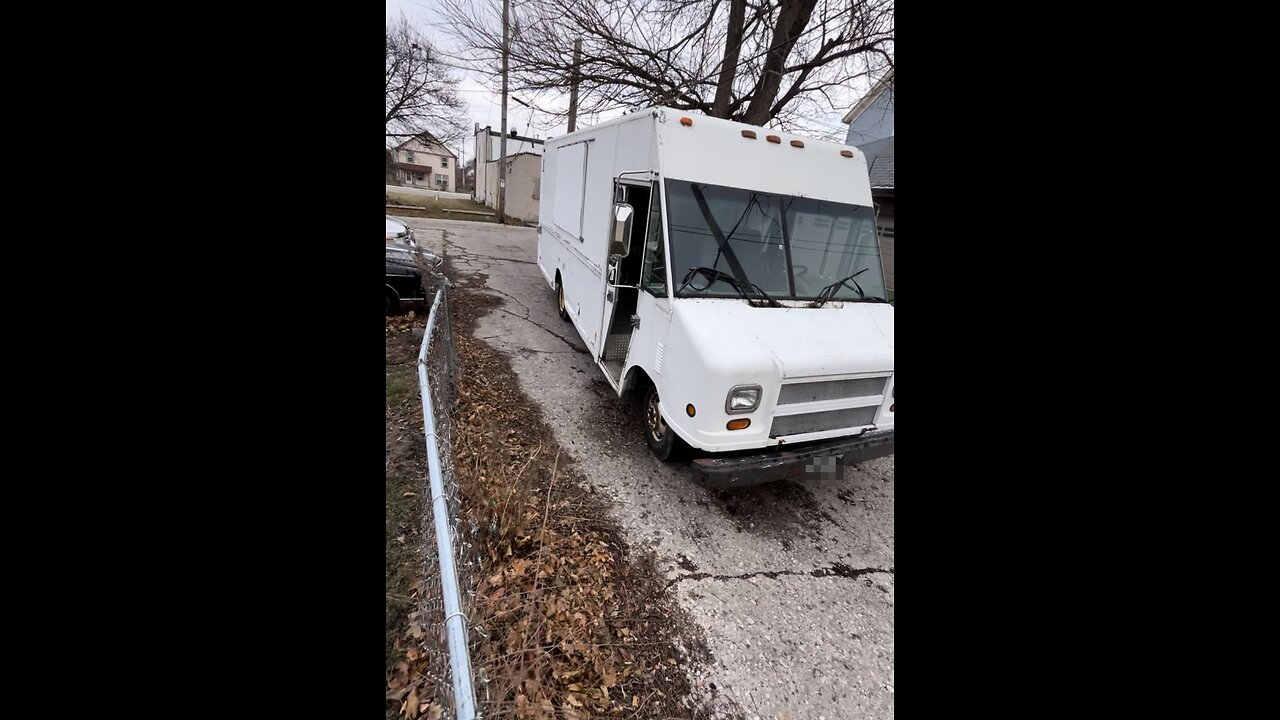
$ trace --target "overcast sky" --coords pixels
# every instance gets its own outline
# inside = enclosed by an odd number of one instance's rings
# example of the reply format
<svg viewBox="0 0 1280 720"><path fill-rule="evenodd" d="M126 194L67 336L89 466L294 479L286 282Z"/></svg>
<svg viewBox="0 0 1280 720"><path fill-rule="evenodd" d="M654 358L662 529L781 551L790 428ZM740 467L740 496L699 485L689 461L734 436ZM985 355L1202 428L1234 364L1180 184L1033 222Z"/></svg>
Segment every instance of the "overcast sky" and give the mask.
<svg viewBox="0 0 1280 720"><path fill-rule="evenodd" d="M460 78L459 93L468 106L470 123L477 123L482 127L489 126L498 132L501 124L501 107L500 84L497 79L454 69L454 75ZM434 9L435 0L386 0L386 15L388 19L404 14L435 45L449 52L454 50L432 25L440 20ZM568 126L510 100L508 104L508 128L514 128L522 135L543 138L564 135ZM843 96L845 108L810 119L814 126L838 135L836 142L843 142L846 126L840 123L840 118L867 89L863 88L850 88L844 93L831 93L833 101L840 102ZM579 127L596 123L623 114L620 108L617 112L579 117ZM474 156L473 125L468 125L465 140L465 148L451 148L464 151L464 161ZM557 105L567 106L567 92Z"/></svg>
<svg viewBox="0 0 1280 720"><path fill-rule="evenodd" d="M500 85L495 83L491 86L484 76L453 69L454 76L460 78L459 94L468 107L469 121L465 139L465 160L471 159L475 153L473 132L474 124L478 123L480 127L491 126L496 133L501 127L501 104ZM431 24L440 21L434 10L434 0L386 0L386 14L387 20L403 13L435 45L447 51L453 50L441 35ZM568 127L563 123L555 124L545 115L538 114L514 102L508 102L508 128L514 128L522 135L543 138L565 134ZM453 147L455 153L461 148Z"/></svg>

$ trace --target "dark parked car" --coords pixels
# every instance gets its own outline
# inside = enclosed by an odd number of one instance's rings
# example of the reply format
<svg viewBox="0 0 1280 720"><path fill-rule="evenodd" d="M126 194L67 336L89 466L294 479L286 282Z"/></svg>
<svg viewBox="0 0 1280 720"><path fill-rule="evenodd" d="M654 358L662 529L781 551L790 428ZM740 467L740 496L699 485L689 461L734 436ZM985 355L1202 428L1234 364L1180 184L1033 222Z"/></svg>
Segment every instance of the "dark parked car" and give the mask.
<svg viewBox="0 0 1280 720"><path fill-rule="evenodd" d="M423 266L432 271L438 271L442 261L440 257L415 245L403 245L395 244L389 239L386 245L386 278L385 293L387 314L394 314L400 312L403 302L426 302L423 278Z"/></svg>

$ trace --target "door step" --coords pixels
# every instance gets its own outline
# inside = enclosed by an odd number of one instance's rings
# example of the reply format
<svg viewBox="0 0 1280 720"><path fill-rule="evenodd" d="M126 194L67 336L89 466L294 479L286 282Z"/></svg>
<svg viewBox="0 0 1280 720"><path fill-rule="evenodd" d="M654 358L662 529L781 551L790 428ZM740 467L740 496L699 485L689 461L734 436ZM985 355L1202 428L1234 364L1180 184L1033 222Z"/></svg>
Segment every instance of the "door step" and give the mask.
<svg viewBox="0 0 1280 720"><path fill-rule="evenodd" d="M620 361L625 360L628 352L631 336L630 332L623 334L612 334L607 337L605 342L604 351L601 359L605 361L615 360Z"/></svg>

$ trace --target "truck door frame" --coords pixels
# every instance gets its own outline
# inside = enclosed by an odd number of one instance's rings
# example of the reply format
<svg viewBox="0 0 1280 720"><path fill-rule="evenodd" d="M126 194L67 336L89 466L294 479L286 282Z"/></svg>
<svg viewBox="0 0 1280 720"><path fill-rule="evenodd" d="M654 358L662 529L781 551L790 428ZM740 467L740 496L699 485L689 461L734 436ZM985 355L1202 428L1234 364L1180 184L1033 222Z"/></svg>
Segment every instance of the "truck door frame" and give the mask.
<svg viewBox="0 0 1280 720"><path fill-rule="evenodd" d="M609 341L615 322L615 316L623 293L634 293L636 301L641 290L641 279L637 270L634 284L621 284L626 278L620 277L623 263L636 262L638 267L642 266L651 205L657 199L656 173L649 171L622 172L613 181L613 191L610 195L610 217L613 204L626 201L626 188L634 188L646 191L649 196L641 218L633 207L632 231L628 240L628 252L621 261L615 263L611 257L607 257L604 270L601 323L599 330L601 339L595 360L605 373L606 377L616 390L622 381L627 357L636 327L632 325L630 332L626 333L626 349L621 357L606 358L611 351L616 354L618 344L611 346Z"/></svg>

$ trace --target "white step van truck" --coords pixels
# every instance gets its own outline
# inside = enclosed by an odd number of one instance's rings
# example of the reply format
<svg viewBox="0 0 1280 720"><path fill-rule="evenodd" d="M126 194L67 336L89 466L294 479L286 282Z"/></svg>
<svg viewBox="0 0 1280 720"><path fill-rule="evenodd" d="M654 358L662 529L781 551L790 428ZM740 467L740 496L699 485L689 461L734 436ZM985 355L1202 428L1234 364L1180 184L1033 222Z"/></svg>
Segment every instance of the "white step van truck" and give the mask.
<svg viewBox="0 0 1280 720"><path fill-rule="evenodd" d="M671 460L689 445L702 451L690 464L701 481L712 486L748 485L894 453L894 308L887 301L865 156L855 148L662 107L637 112L547 141L543 162L537 263L556 295L560 316L573 324L617 394L639 393L646 441L660 459Z"/></svg>

